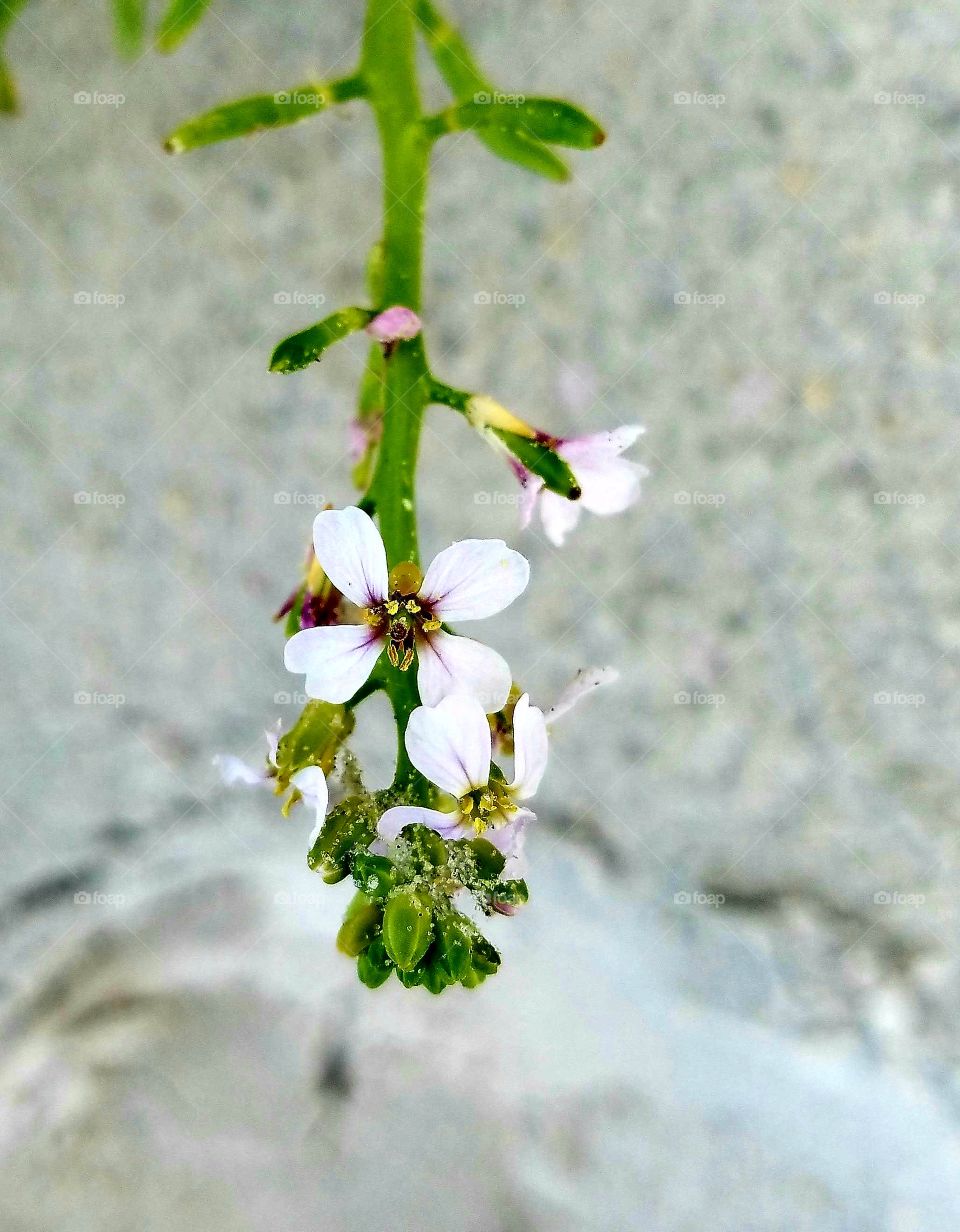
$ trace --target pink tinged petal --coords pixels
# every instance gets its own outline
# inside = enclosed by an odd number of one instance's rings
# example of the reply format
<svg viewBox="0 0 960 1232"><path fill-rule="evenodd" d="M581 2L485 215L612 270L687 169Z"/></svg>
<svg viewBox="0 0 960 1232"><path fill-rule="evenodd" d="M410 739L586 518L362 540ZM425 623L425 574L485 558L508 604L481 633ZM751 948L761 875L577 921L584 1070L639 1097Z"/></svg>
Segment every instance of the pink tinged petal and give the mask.
<svg viewBox="0 0 960 1232"><path fill-rule="evenodd" d="M579 466L575 472L581 487L580 504L595 515L605 516L620 513L638 500L641 492L641 481L650 473L646 467L620 458L615 458L601 465Z"/></svg>
<svg viewBox="0 0 960 1232"><path fill-rule="evenodd" d="M405 735L406 749L414 766L432 782L456 798L460 798L475 788L485 786L489 778L491 753L491 733L484 709L474 698L458 695L445 698L435 707L421 706L411 713Z"/></svg>
<svg viewBox="0 0 960 1232"><path fill-rule="evenodd" d="M545 715L548 726L570 711L586 696L597 688L616 683L619 678L619 673L614 667L590 667L579 670L574 679L562 692L555 703Z"/></svg>
<svg viewBox="0 0 960 1232"><path fill-rule="evenodd" d="M465 694L476 699L486 713L495 713L505 705L512 683L510 668L505 659L491 648L472 639L437 631L428 635L418 643L418 684L421 700L426 706L435 706L444 698L457 694Z"/></svg>
<svg viewBox="0 0 960 1232"><path fill-rule="evenodd" d="M391 343L414 338L421 332L422 322L416 313L404 306L392 306L372 319L365 328L367 334L381 343Z"/></svg>
<svg viewBox="0 0 960 1232"><path fill-rule="evenodd" d="M546 722L542 709L530 706L529 695L523 694L514 708L513 729L515 757L514 764L514 779L510 789L517 799L523 800L532 797L538 789L547 765L548 755L548 740Z"/></svg>
<svg viewBox="0 0 960 1232"><path fill-rule="evenodd" d="M540 511L542 524L548 539L556 546L562 546L568 534L577 524L580 518L582 500L574 502L549 491L544 491L540 498Z"/></svg>
<svg viewBox="0 0 960 1232"><path fill-rule="evenodd" d="M342 703L350 699L368 678L383 648L383 639L366 625L329 626L300 630L286 644L283 658L288 671L306 674L305 689L308 696L331 703Z"/></svg>
<svg viewBox="0 0 960 1232"><path fill-rule="evenodd" d="M556 451L572 466L581 463L597 463L616 457L635 443L646 430L640 425L622 425L618 428L601 432L562 440Z"/></svg>
<svg viewBox="0 0 960 1232"><path fill-rule="evenodd" d="M520 529L527 529L531 521L537 504L537 500L543 485L542 480L532 478L522 483L522 487L519 506L520 520Z"/></svg>
<svg viewBox="0 0 960 1232"><path fill-rule="evenodd" d="M502 540L474 540L459 541L438 554L428 568L420 592L420 597L430 605L438 619L451 622L489 617L503 610L526 589L529 578L529 563L521 554L507 547Z"/></svg>
<svg viewBox="0 0 960 1232"><path fill-rule="evenodd" d="M240 784L247 786L255 786L264 784L269 779L264 769L256 769L234 755L222 754L213 757L213 764L218 770L224 785L229 786Z"/></svg>
<svg viewBox="0 0 960 1232"><path fill-rule="evenodd" d="M328 800L328 790L326 780L322 770L316 766L309 766L298 771L290 780L291 784L299 790L307 806L316 810L315 824L309 839L311 848L319 836L324 822Z"/></svg>
<svg viewBox="0 0 960 1232"><path fill-rule="evenodd" d="M435 831L445 838L458 838L466 836L459 812L445 813L431 809L413 806L400 806L388 810L381 816L377 827L380 838L388 842L397 838L404 827L414 824L421 824Z"/></svg>
<svg viewBox="0 0 960 1232"><path fill-rule="evenodd" d="M483 833L483 837L492 843L508 860L519 857L522 853L525 830L528 823L536 819L534 813L528 809L518 809L504 825L489 828Z"/></svg>
<svg viewBox="0 0 960 1232"><path fill-rule="evenodd" d="M319 564L336 587L354 603L362 607L375 605L387 597L388 575L386 555L382 539L371 518L356 506L341 510L324 510L319 513L314 522L314 549Z"/></svg>

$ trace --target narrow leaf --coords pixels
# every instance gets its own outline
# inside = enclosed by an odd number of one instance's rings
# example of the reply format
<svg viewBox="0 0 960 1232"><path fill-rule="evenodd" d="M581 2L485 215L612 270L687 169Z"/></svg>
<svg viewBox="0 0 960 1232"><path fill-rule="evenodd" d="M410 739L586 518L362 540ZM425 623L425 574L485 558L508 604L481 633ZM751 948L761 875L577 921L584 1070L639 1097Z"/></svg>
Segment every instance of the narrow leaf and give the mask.
<svg viewBox="0 0 960 1232"><path fill-rule="evenodd" d="M270 371L284 373L297 371L320 359L329 346L365 326L374 315L371 311L358 307L351 307L341 310L307 329L285 339L276 347L270 362Z"/></svg>
<svg viewBox="0 0 960 1232"><path fill-rule="evenodd" d="M165 53L173 52L199 22L210 4L210 0L172 0L160 22L156 34L156 45L158 50Z"/></svg>
<svg viewBox="0 0 960 1232"><path fill-rule="evenodd" d="M575 475L565 461L546 444L502 429L491 429L527 469L541 478L547 489L571 500L579 499L581 490Z"/></svg>
<svg viewBox="0 0 960 1232"><path fill-rule="evenodd" d="M492 96L496 93L495 88L479 69L467 45L456 29L437 11L429 0L416 0L416 15L423 31L428 48L441 75L456 99L461 102L470 102L478 95ZM569 180L569 171L564 162L538 140L525 133L485 129L478 129L475 134L493 154L548 179L558 182Z"/></svg>
<svg viewBox="0 0 960 1232"><path fill-rule="evenodd" d="M591 149L603 143L605 134L601 127L581 109L563 100L492 95L452 108L440 118L449 131L468 128L488 128L503 133L520 133L548 142L580 149Z"/></svg>
<svg viewBox="0 0 960 1232"><path fill-rule="evenodd" d="M113 0L114 28L116 44L121 55L132 57L141 52L146 28L147 12L147 0Z"/></svg>
<svg viewBox="0 0 960 1232"><path fill-rule="evenodd" d="M165 143L166 150L171 153L181 153L221 141L249 135L261 130L286 126L322 111L331 101L336 101L329 86L317 83L307 83L291 90L248 97L215 108L181 125L170 134Z"/></svg>

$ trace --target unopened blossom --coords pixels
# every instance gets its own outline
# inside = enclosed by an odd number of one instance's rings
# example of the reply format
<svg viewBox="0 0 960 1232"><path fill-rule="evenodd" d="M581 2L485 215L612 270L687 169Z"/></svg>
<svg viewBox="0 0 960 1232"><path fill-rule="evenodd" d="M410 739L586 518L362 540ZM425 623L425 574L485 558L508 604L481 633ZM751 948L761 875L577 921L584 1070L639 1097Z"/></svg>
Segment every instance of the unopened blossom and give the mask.
<svg viewBox="0 0 960 1232"><path fill-rule="evenodd" d="M514 777L509 784L498 768L492 764L492 734L483 708L472 698L460 694L447 697L434 707L420 707L411 714L405 734L405 745L411 762L423 775L457 802L449 813L420 806L401 806L387 810L381 817L377 829L382 840L393 840L406 825L423 824L449 840L484 836L508 857L519 854L524 828L536 815L522 804L536 793L546 767L549 748L544 713L531 705L526 694L517 701L513 715Z"/></svg>
<svg viewBox="0 0 960 1232"><path fill-rule="evenodd" d="M305 673L308 696L333 703L347 702L365 682L384 649L391 665L405 672L417 661L417 679L421 700L430 707L451 693L466 693L478 699L488 713L501 709L509 693L512 678L506 661L496 652L474 640L445 632L443 623L482 619L502 611L525 589L530 575L527 559L498 540L464 540L437 554L424 575L413 562L401 563L388 573L385 545L371 518L357 507L319 512L314 522L314 546L317 559L336 588L361 609L363 624L306 629L294 634L285 647L285 666L293 673Z"/></svg>
<svg viewBox="0 0 960 1232"><path fill-rule="evenodd" d="M567 463L577 482L580 498L574 502L546 489L542 480L513 459L513 465L523 489L521 504L521 526L527 527L539 502L543 530L552 543L561 547L568 533L577 525L583 508L602 517L622 512L639 499L642 479L650 473L647 467L620 457L646 430L638 425L626 425L619 428L583 436L566 438L550 438L549 443L557 455Z"/></svg>
<svg viewBox="0 0 960 1232"><path fill-rule="evenodd" d="M417 314L405 306L398 305L388 308L376 316L365 326L365 331L370 337L383 344L389 345L414 338L421 332L422 322Z"/></svg>

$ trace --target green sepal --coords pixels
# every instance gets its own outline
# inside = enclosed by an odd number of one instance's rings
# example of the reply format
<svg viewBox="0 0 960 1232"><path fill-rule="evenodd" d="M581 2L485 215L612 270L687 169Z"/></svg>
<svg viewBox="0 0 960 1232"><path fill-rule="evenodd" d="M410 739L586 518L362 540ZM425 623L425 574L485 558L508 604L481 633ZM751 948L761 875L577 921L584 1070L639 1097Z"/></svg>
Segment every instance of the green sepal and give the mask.
<svg viewBox="0 0 960 1232"><path fill-rule="evenodd" d="M305 766L318 765L327 775L332 772L337 752L353 732L356 720L354 712L341 705L311 699L306 705L295 725L279 739L277 750L278 777L284 782Z"/></svg>
<svg viewBox="0 0 960 1232"><path fill-rule="evenodd" d="M398 967L395 967L396 974L402 985L407 988L412 988L420 986L423 982L424 973L422 968L417 967L409 971L402 970Z"/></svg>
<svg viewBox="0 0 960 1232"><path fill-rule="evenodd" d="M309 868L319 872L327 884L334 884L344 879L348 874L351 853L369 846L376 836L376 811L368 797L352 797L336 807L327 817L319 835L309 853L307 859Z"/></svg>
<svg viewBox="0 0 960 1232"><path fill-rule="evenodd" d="M493 95L497 90L480 71L467 45L456 29L440 15L429 0L416 0L415 11L431 55L441 75L455 97L462 102L468 102L478 94ZM554 182L565 182L571 177L566 164L545 145L525 133L483 128L475 130L475 134L494 155Z"/></svg>
<svg viewBox="0 0 960 1232"><path fill-rule="evenodd" d="M306 83L288 91L252 96L218 106L180 125L165 139L164 148L170 153L179 154L222 141L247 136L262 130L288 126L324 110L333 101L328 84Z"/></svg>
<svg viewBox="0 0 960 1232"><path fill-rule="evenodd" d="M500 952L478 931L474 932L472 947L472 968L483 975L495 974L499 968L501 961Z"/></svg>
<svg viewBox="0 0 960 1232"><path fill-rule="evenodd" d="M605 133L596 121L580 108L563 100L544 98L521 98L500 100L492 94L487 100L465 102L435 118L439 131L454 131L466 129L494 130L502 134L520 135L577 149L592 149L604 143Z"/></svg>
<svg viewBox="0 0 960 1232"><path fill-rule="evenodd" d="M464 988L471 989L477 987L485 980L486 974L471 967L471 968L464 976L461 981Z"/></svg>
<svg viewBox="0 0 960 1232"><path fill-rule="evenodd" d="M300 631L300 609L302 605L306 590L305 585L298 590L296 600L291 609L286 615L284 627L284 635L288 639L296 633Z"/></svg>
<svg viewBox="0 0 960 1232"><path fill-rule="evenodd" d="M173 52L199 22L210 4L210 0L172 0L157 28L155 39L157 50L166 53Z"/></svg>
<svg viewBox="0 0 960 1232"><path fill-rule="evenodd" d="M470 933L457 916L451 914L441 916L436 923L436 939L434 948L437 952L436 959L453 981L461 981L471 971L472 961L472 949Z"/></svg>
<svg viewBox="0 0 960 1232"><path fill-rule="evenodd" d="M371 989L379 987L389 979L394 967L387 954L381 938L374 939L360 955L357 964L358 977L363 984Z"/></svg>
<svg viewBox="0 0 960 1232"><path fill-rule="evenodd" d="M421 968L422 974L421 985L434 995L439 995L450 985L457 982L445 968L435 944L428 954Z"/></svg>
<svg viewBox="0 0 960 1232"><path fill-rule="evenodd" d="M134 57L141 51L146 28L147 14L147 0L113 0L114 27L115 41L120 55Z"/></svg>
<svg viewBox="0 0 960 1232"><path fill-rule="evenodd" d="M271 372L288 373L300 370L320 359L327 348L352 333L364 328L375 315L369 310L358 307L348 307L337 312L305 330L286 338L274 350L269 367Z"/></svg>
<svg viewBox="0 0 960 1232"><path fill-rule="evenodd" d="M395 868L392 862L385 857L375 855L369 852L360 852L354 858L352 865L352 876L357 887L373 899L382 900L386 898L394 886Z"/></svg>
<svg viewBox="0 0 960 1232"><path fill-rule="evenodd" d="M567 464L548 444L501 429L491 427L491 432L503 442L509 450L527 469L542 479L547 489L571 500L578 500L582 492L575 475Z"/></svg>
<svg viewBox="0 0 960 1232"><path fill-rule="evenodd" d="M336 943L341 952L356 959L378 935L382 918L382 908L364 894L358 893L351 902L337 936Z"/></svg>
<svg viewBox="0 0 960 1232"><path fill-rule="evenodd" d="M449 855L446 844L439 834L428 827L420 824L412 824L404 827L400 837L407 846L407 851L418 871L427 873L448 863Z"/></svg>
<svg viewBox="0 0 960 1232"><path fill-rule="evenodd" d="M498 877L505 865L505 857L489 840L479 837L466 842L473 855L477 871L484 880Z"/></svg>
<svg viewBox="0 0 960 1232"><path fill-rule="evenodd" d="M497 883L493 890L492 895L494 900L514 906L520 906L526 904L529 898L529 892L525 880L519 879Z"/></svg>
<svg viewBox="0 0 960 1232"><path fill-rule="evenodd" d="M383 925L383 938L387 953L396 964L399 971L409 972L417 965L428 949L432 936L432 918L429 906L423 897L411 891L401 891L389 899L384 910Z"/></svg>

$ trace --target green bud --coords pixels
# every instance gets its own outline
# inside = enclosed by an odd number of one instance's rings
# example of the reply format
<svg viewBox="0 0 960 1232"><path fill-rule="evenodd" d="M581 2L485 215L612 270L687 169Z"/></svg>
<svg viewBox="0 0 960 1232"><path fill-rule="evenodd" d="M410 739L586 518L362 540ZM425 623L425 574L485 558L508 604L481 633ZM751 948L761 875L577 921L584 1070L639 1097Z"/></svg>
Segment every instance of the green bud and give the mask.
<svg viewBox="0 0 960 1232"><path fill-rule="evenodd" d="M375 900L384 900L393 887L395 873L394 866L388 858L361 851L354 857L352 868L353 879L358 888Z"/></svg>
<svg viewBox="0 0 960 1232"><path fill-rule="evenodd" d="M349 871L350 854L354 851L367 848L376 836L375 824L370 818L369 801L364 797L350 797L328 815L317 839L308 855L308 864L311 869L320 872L325 882L334 884L344 879Z"/></svg>
<svg viewBox="0 0 960 1232"><path fill-rule="evenodd" d="M415 824L404 828L403 837L410 845L411 854L424 870L444 866L448 860L447 846L439 834L424 825Z"/></svg>
<svg viewBox="0 0 960 1232"><path fill-rule="evenodd" d="M387 953L401 971L408 972L412 970L427 951L431 940L431 912L423 897L410 891L404 891L396 894L388 900L384 911L383 926L383 938Z"/></svg>
<svg viewBox="0 0 960 1232"><path fill-rule="evenodd" d="M320 359L325 351L333 344L366 326L375 314L370 310L355 306L340 310L314 325L285 339L275 348L269 367L272 372L287 373L297 371Z"/></svg>
<svg viewBox="0 0 960 1232"><path fill-rule="evenodd" d="M486 975L472 967L471 967L461 980L463 987L470 989L477 987L485 980Z"/></svg>
<svg viewBox="0 0 960 1232"><path fill-rule="evenodd" d="M472 962L474 970L485 975L495 974L500 966L501 958L496 948L484 937L477 931L473 937Z"/></svg>
<svg viewBox="0 0 960 1232"><path fill-rule="evenodd" d="M505 857L492 843L481 837L468 841L467 845L473 855L478 873L483 880L498 877L505 865Z"/></svg>
<svg viewBox="0 0 960 1232"><path fill-rule="evenodd" d="M520 879L496 883L491 896L497 901L512 906L520 906L528 903L529 893L525 880Z"/></svg>
<svg viewBox="0 0 960 1232"><path fill-rule="evenodd" d="M310 699L293 727L280 738L277 751L278 776L284 782L305 766L318 765L328 776L333 770L336 753L352 733L355 726L355 715L343 706Z"/></svg>
<svg viewBox="0 0 960 1232"><path fill-rule="evenodd" d="M518 96L501 100L493 94L458 106L445 112L436 126L442 131L476 128L511 133L521 133L545 142L581 149L591 149L604 143L605 133L593 118L576 106L564 100L545 98L525 98Z"/></svg>
<svg viewBox="0 0 960 1232"><path fill-rule="evenodd" d="M439 995L451 984L456 982L444 968L440 958L431 953L428 961L424 963L421 969L422 973L422 985L435 995Z"/></svg>
<svg viewBox="0 0 960 1232"><path fill-rule="evenodd" d="M403 986L407 988L412 988L420 986L423 982L423 969L418 967L406 972L397 967L396 972L398 978Z"/></svg>
<svg viewBox="0 0 960 1232"><path fill-rule="evenodd" d="M435 945L438 960L453 981L462 980L471 969L471 961L472 951L470 934L457 915L448 914L440 917L436 924L437 939Z"/></svg>
<svg viewBox="0 0 960 1232"><path fill-rule="evenodd" d="M358 957L379 932L382 916L381 908L365 895L358 893L351 902L337 936L337 948L350 957Z"/></svg>
<svg viewBox="0 0 960 1232"><path fill-rule="evenodd" d="M578 500L581 495L581 489L575 475L568 465L546 442L521 435L504 429L490 429L525 468L542 479L547 489L570 500Z"/></svg>
<svg viewBox="0 0 960 1232"><path fill-rule="evenodd" d="M209 5L210 0L172 0L160 22L156 35L156 46L159 51L168 53L173 51L180 44L199 21Z"/></svg>
<svg viewBox="0 0 960 1232"><path fill-rule="evenodd" d="M359 956L357 966L358 976L362 983L370 988L377 988L386 982L394 968L387 954L381 938L377 937L369 945Z"/></svg>

